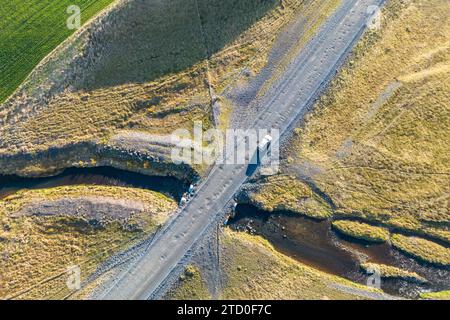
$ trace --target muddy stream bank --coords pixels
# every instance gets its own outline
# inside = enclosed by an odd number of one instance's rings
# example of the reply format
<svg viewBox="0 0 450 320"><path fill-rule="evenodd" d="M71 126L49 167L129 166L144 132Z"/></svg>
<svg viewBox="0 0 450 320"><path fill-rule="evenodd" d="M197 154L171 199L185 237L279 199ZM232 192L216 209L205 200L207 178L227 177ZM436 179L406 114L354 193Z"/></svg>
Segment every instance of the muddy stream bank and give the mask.
<svg viewBox="0 0 450 320"><path fill-rule="evenodd" d="M178 201L180 200L183 193L188 189L189 183L172 177L152 176L131 172L110 167L97 167L93 168L70 168L55 176L39 178L26 178L10 175L4 175L0 176L0 199L16 192L21 189L39 189L75 185L99 185L108 186L131 187L145 189L155 191L166 195Z"/></svg>
<svg viewBox="0 0 450 320"><path fill-rule="evenodd" d="M279 251L293 258L302 263L331 274L337 275L359 283L366 284L369 275L360 269L360 262L369 262L390 265L414 272L427 279L429 283L423 284L408 282L404 280L382 279L381 288L387 293L415 299L421 291L438 291L450 289L450 270L421 263L405 255L392 247L387 243L381 244L371 244L349 238L337 233L331 229L331 222L314 220L297 214L286 212L277 212L271 213L259 210L251 205L237 205L235 217L229 220L228 224L233 230L248 232L262 236L266 239ZM24 178L16 176L0 176L0 199L23 189L39 189L73 185L101 185L140 188L159 192L179 201L189 186L188 182L171 177L150 176L109 167L99 167L95 168L71 168L53 177L37 178Z"/></svg>
<svg viewBox="0 0 450 320"><path fill-rule="evenodd" d="M374 244L356 240L341 235L331 229L331 222L314 220L294 213L284 212L277 212L271 213L259 210L251 205L237 205L235 217L229 220L229 226L235 230L248 232L259 235L265 238L279 251L293 258L302 263L331 274L337 275L359 283L366 284L369 275L360 269L360 261L390 265L415 272L428 280L428 284L420 284L394 279L381 279L381 289L389 294L398 295L409 298L416 298L420 292L427 291L450 290L450 271L445 269L420 263L391 247L388 243Z"/></svg>

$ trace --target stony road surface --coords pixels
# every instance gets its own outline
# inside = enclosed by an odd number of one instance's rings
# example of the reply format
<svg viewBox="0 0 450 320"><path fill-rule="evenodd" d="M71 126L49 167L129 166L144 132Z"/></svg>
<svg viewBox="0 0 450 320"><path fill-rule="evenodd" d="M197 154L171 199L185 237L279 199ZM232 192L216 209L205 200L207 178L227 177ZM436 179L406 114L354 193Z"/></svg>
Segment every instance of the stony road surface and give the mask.
<svg viewBox="0 0 450 320"><path fill-rule="evenodd" d="M319 30L317 34L293 60L279 80L267 93L261 101L264 105L263 111L256 118L252 127L265 129L276 128L285 133L292 129L327 83L333 76L343 59L360 36L365 28L368 20L367 7L381 4L383 0L344 0L342 4ZM197 191L196 195L180 213L166 225L160 233L155 237L146 253L118 276L111 286L96 298L103 299L148 299L161 285L190 249L200 238L203 232L214 222L216 217L248 178L247 165L216 165Z"/></svg>

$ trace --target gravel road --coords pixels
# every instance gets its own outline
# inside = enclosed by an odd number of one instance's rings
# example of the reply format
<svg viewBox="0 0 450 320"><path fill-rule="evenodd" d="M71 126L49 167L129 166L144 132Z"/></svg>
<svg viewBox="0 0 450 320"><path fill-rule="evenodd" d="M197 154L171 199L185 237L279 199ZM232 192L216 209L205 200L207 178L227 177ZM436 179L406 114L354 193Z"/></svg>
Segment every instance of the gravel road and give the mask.
<svg viewBox="0 0 450 320"><path fill-rule="evenodd" d="M345 0L342 4L320 29L317 34L293 60L276 84L272 86L261 101L263 108L251 127L257 129L278 128L282 134L290 131L301 118L336 72L340 64L364 30L367 19L367 6L381 4L383 0ZM143 255L121 273L94 299L149 299L155 293L172 271L200 238L208 227L216 221L216 217L248 178L249 175L247 165L223 165L215 166L208 177L199 188L196 195L179 214L166 225L151 242Z"/></svg>

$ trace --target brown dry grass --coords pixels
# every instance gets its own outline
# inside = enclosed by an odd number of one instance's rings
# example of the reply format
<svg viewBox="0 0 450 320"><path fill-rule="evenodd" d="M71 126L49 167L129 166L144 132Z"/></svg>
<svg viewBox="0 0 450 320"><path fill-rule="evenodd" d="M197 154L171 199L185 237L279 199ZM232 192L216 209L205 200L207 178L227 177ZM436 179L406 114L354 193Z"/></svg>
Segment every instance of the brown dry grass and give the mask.
<svg viewBox="0 0 450 320"><path fill-rule="evenodd" d="M383 14L383 25L380 31L366 34L327 92L320 100L301 128L297 129L288 153L290 165L311 164L317 169L311 176L317 187L332 200L340 214L359 217L392 226L434 236L446 241L450 240L448 200L450 189L449 153L450 129L450 83L449 79L450 51L450 5L448 1L438 0L427 1L415 0L407 2L394 0L388 3ZM292 193L289 186L284 192Z"/></svg>
<svg viewBox="0 0 450 320"><path fill-rule="evenodd" d="M224 289L221 298L226 299L356 299L361 298L356 295L345 293L333 288L334 284L346 285L356 289L371 291L366 287L355 284L341 278L327 274L301 264L290 258L277 252L268 242L260 237L254 236L225 229L221 238L222 254L222 267L225 274Z"/></svg>
<svg viewBox="0 0 450 320"><path fill-rule="evenodd" d="M70 292L65 284L68 277L67 268L73 265L80 266L83 280L90 275L100 263L112 254L132 243L133 239L137 240L141 236L152 232L167 219L168 215L175 209L176 205L173 201L162 195L149 191L127 188L91 186L77 186L75 187L62 187L43 190L23 190L0 201L0 252L2 259L0 260L1 278L0 297L31 298L39 299L62 298ZM120 223L111 221L102 227L95 227L82 218L64 216L64 212L55 212L55 216L48 217L42 216L30 216L12 217L12 214L31 203L44 200L49 201L67 197L75 197L84 195L108 197L115 199L119 197L143 202L150 208L139 219L146 222L141 232L130 232ZM137 217L133 216L130 222Z"/></svg>
<svg viewBox="0 0 450 320"><path fill-rule="evenodd" d="M355 221L339 220L332 223L333 228L344 234L355 238L373 242L385 242L389 240L389 232L386 228L378 227Z"/></svg>
<svg viewBox="0 0 450 320"><path fill-rule="evenodd" d="M324 273L302 264L278 252L264 239L258 236L253 236L246 233L233 231L225 227L220 235L222 287L218 299L244 299L248 300L275 299L321 299L325 300L334 299L366 299L360 293L372 294L377 290L353 283L342 278ZM198 268L194 268L191 277L182 275L183 280L176 282L167 297L178 299L191 299L200 298L206 299L211 298L206 288L206 284L202 279ZM345 292L339 289L338 286L344 286L349 290Z"/></svg>
<svg viewBox="0 0 450 320"><path fill-rule="evenodd" d="M192 265L187 266L185 271L180 277L174 287L168 293L165 297L165 299L174 300L206 300L211 299L211 295L209 292L203 279L200 271L197 266Z"/></svg>
<svg viewBox="0 0 450 320"><path fill-rule="evenodd" d="M239 68L251 61L264 60L277 33L288 21L295 10L304 5L292 0L284 1L284 10L274 0L262 3L255 1L239 5L236 10L243 18L228 25L227 12L213 6L230 6L232 1L207 4L200 2L200 12L206 17L204 23L206 44L212 48L210 61L201 58L205 50L199 30L199 22L197 17L183 16L178 24L170 22L174 19L166 18L167 33L176 32L184 28L195 35L195 41L189 38L171 40L174 44L167 44L168 40L160 30L160 25L145 26L146 32L152 35L152 43L161 43L153 54L158 58L142 61L141 65L130 68L130 78L133 72L140 74L147 69L149 74L139 81L127 81L113 85L89 85L85 88L66 91L51 99L49 103L29 119L21 121L11 126L5 125L2 131L1 148L10 152L38 150L71 142L99 139L105 141L118 130L127 129L142 131L153 134L168 134L179 128L191 129L193 121L202 120L206 131L211 125L210 102L208 83L218 87L237 72ZM133 62L140 55L149 56L145 50L148 41L141 41L135 50L140 52L123 52L116 48L111 49L112 53L100 59L100 64L119 67L130 58ZM105 67L105 70L96 68L87 71L85 77L90 84L90 77L99 81L104 78L103 72L115 73L115 77L124 78L128 76ZM164 60L164 72L159 75L157 71L160 59ZM186 6L186 14L194 14L190 1ZM209 15L214 8L219 20L215 21ZM219 34L213 34L214 29L222 27ZM119 57L115 56L117 50L123 53ZM139 34L139 26L132 33ZM189 56L181 53L189 51ZM118 39L120 44L126 40ZM173 47L180 46L179 50Z"/></svg>

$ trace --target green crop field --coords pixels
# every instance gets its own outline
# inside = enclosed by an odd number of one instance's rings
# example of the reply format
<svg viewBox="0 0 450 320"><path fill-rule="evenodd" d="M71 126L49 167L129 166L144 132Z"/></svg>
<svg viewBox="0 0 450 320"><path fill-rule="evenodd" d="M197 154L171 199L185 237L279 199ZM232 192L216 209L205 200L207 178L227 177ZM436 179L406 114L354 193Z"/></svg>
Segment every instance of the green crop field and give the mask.
<svg viewBox="0 0 450 320"><path fill-rule="evenodd" d="M114 1L112 0L0 0L0 103L4 101L22 82L37 64L51 51L75 31L67 29L66 22L70 15L66 11L70 5L78 5L81 10L81 23L85 22L102 9Z"/></svg>

